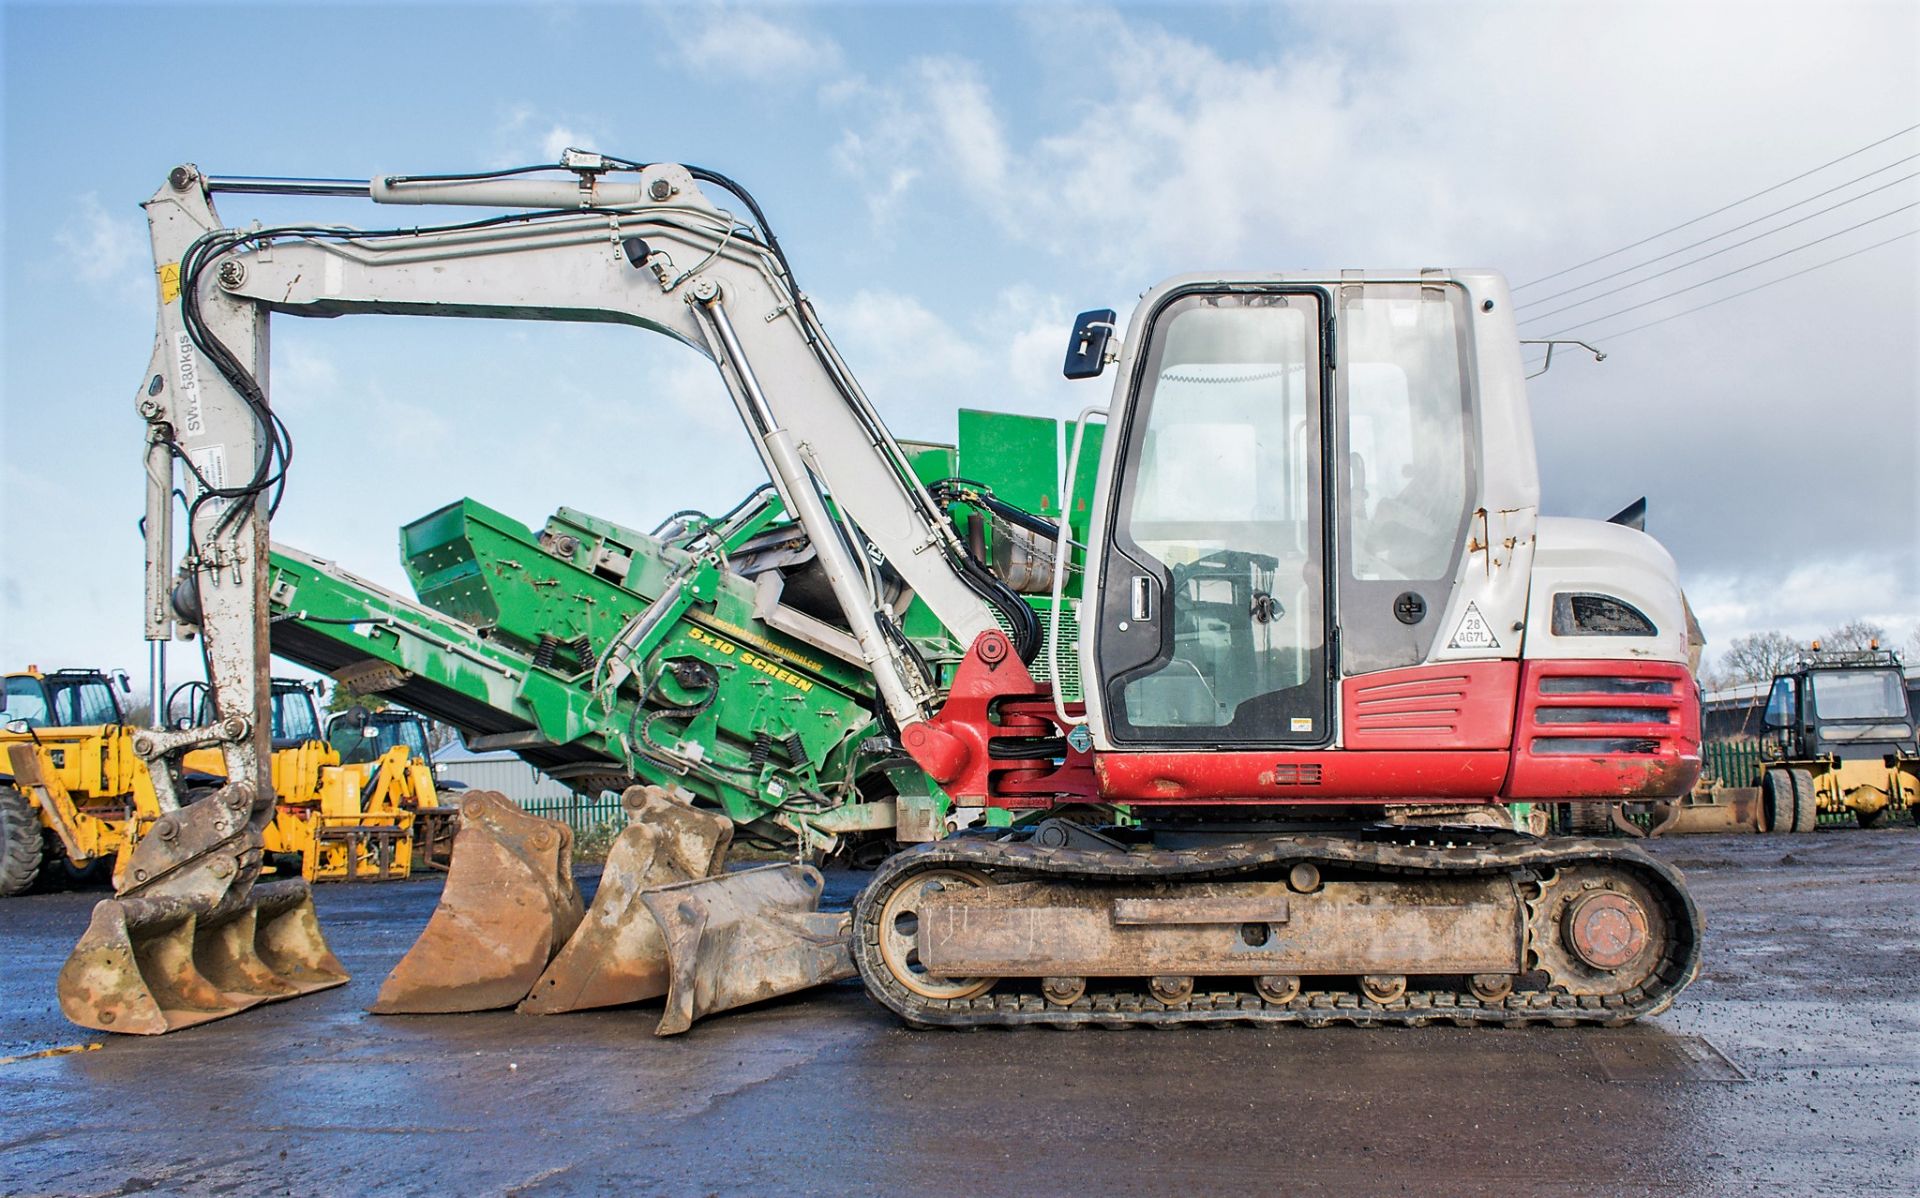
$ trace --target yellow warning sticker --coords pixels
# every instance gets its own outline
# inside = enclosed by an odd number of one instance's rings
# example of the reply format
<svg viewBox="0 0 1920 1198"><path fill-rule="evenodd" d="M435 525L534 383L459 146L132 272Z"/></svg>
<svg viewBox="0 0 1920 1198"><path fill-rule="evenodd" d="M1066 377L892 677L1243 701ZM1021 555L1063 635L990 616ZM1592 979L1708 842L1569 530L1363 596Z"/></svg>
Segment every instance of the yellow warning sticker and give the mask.
<svg viewBox="0 0 1920 1198"><path fill-rule="evenodd" d="M178 262L164 264L158 267L160 296L162 304L174 302L180 295L180 266Z"/></svg>

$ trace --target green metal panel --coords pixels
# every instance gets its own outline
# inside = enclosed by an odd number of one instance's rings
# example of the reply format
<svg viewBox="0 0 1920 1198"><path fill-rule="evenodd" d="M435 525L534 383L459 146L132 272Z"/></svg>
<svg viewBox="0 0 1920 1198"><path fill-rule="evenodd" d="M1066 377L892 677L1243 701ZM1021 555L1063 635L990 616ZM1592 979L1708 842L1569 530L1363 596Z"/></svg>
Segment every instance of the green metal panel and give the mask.
<svg viewBox="0 0 1920 1198"><path fill-rule="evenodd" d="M958 413L958 473L963 477L985 484L997 497L1050 520L1058 520L1061 455L1058 422L1050 418L963 409Z"/></svg>
<svg viewBox="0 0 1920 1198"><path fill-rule="evenodd" d="M429 603L416 603L297 554L276 551L271 565L276 651L316 668L335 670L379 661L407 672L396 697L430 714L495 733L524 728L537 735L515 747L537 765L573 764L588 771L582 784L589 791L612 775L686 787L742 824L791 829L856 799L854 785L875 735L871 679L865 670L770 629L754 618L755 585L682 547L567 509L538 534L479 503L463 500L408 526L401 536L407 568ZM606 665L617 642L631 645L630 674L616 686ZM667 604L653 636L633 637L639 616Z"/></svg>

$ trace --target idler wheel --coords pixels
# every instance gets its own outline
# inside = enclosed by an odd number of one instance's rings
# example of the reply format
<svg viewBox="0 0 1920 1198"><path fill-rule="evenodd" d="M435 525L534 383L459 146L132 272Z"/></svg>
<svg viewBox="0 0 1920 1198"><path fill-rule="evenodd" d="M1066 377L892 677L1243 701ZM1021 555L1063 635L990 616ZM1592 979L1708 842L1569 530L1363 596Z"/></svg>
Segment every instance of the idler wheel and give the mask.
<svg viewBox="0 0 1920 1198"><path fill-rule="evenodd" d="M1635 960L1651 940L1646 912L1632 898L1614 891L1603 891L1586 894L1568 907L1565 926L1566 939L1578 959L1595 969L1615 970Z"/></svg>
<svg viewBox="0 0 1920 1198"><path fill-rule="evenodd" d="M991 885L986 877L970 870L941 867L911 876L889 895L881 913L879 951L888 970L901 985L921 998L936 1000L970 999L986 993L996 984L996 978L947 978L929 973L920 961L918 943L921 904L926 896L949 887L967 888Z"/></svg>

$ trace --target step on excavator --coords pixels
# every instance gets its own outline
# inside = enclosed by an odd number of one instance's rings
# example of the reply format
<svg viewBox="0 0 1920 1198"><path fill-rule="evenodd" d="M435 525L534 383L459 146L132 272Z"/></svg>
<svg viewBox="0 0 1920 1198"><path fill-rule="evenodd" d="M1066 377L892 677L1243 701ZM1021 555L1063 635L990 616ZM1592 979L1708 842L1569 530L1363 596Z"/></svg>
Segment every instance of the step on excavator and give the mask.
<svg viewBox="0 0 1920 1198"><path fill-rule="evenodd" d="M1106 422L1086 543L1053 546L1055 595L1070 555L1084 552L1079 703L1034 676L1043 652L1057 681L1066 648L948 520L830 339L754 197L713 170L570 150L554 168L348 180L224 177L180 165L147 204L160 301L156 353L137 394L148 435L147 636L164 639L190 619L207 644L217 720L173 733L163 752L214 744L228 757L227 787L183 810L179 837L147 839L149 881L110 899L130 992L211 962L246 966L183 998L208 1017L321 985L244 920L282 899L304 913L308 961L325 947L304 895L261 896L257 832L271 809L263 737L269 515L290 451L267 391L268 318L385 313L625 323L668 335L710 356L782 501L805 530L897 742L956 802L1037 815L1124 803L1137 822L1103 827L1064 815L918 845L891 857L855 901L845 947L869 995L913 1026L1138 1025L1232 1022L1617 1025L1665 1009L1698 971L1701 923L1678 872L1622 842L1530 837L1506 829L1502 803L1651 800L1683 794L1699 772L1699 709L1675 564L1644 532L1600 522L1543 517L1513 306L1501 275L1485 269L1189 274L1147 291L1122 335L1111 309L1083 313L1069 335L1068 378L1117 373L1110 403L1081 416ZM721 982L702 936L736 927L791 948L811 934L809 900L761 893L702 897L731 874L640 890L699 1014L836 975L840 965ZM213 210L216 193L291 194L483 209L474 219L381 230L315 223L225 228ZM966 649L950 672L927 669L903 643L885 583L898 578ZM572 907L541 869L564 865L565 837L534 830L521 898L550 910L548 949L564 957ZM187 958L141 953L148 928L172 918L220 928ZM170 504L176 470L188 494L184 555L173 545ZM88 1026L100 1003L62 990L63 1009Z"/></svg>

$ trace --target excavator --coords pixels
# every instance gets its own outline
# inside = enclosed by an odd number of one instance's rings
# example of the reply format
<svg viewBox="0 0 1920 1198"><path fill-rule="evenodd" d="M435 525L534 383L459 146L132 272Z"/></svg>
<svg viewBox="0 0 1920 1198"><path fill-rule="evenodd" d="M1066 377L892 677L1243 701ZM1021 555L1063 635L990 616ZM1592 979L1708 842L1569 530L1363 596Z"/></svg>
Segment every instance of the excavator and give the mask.
<svg viewBox="0 0 1920 1198"><path fill-rule="evenodd" d="M832 342L756 199L733 179L704 168L569 150L555 167L346 179L222 177L179 165L147 203L159 298L156 349L136 399L147 428L147 637L197 629L210 660L214 718L147 744L157 790L177 753L216 745L228 761L226 787L177 810L174 834L142 840L136 881L102 904L60 978L63 1011L85 1026L157 1032L345 982L299 880L258 883L259 830L273 810L265 738L269 528L292 443L268 396L270 318L391 314L620 323L667 335L710 357L785 508L806 532L846 634L873 678L884 732L958 803L1042 816L909 847L886 861L844 916L815 911L820 877L797 864L724 872L726 828L670 790L628 794L639 880L582 919L565 833L488 796L469 797L443 905L383 989L378 1011L543 1003L559 966L616 978L615 1001L665 994L664 1033L704 1014L857 973L869 995L912 1027L1219 1023L1617 1025L1666 1009L1699 970L1702 923L1678 872L1625 843L1512 832L1503 803L1647 801L1684 794L1699 773L1699 711L1676 565L1656 541L1631 527L1544 516L1512 301L1503 277L1487 268L1184 274L1147 290L1123 332L1109 308L1075 320L1063 371L1072 380L1114 374L1112 394L1074 424L1105 423L1086 541L1052 526L1053 593L1076 558L1084 570L1074 645L969 549ZM472 218L381 229L325 222L225 227L212 204L222 192L475 208ZM965 651L946 669L917 660L895 622L901 587L921 600ZM613 685L642 687L627 648L647 630L643 611L594 652ZM460 863L492 857L494 889L525 901L470 907ZM492 938L535 945L538 968L495 969ZM169 511L177 474L189 499L179 553ZM1072 655L1085 693L1069 703L1056 683ZM1084 817L1113 804L1132 813L1124 828Z"/></svg>

